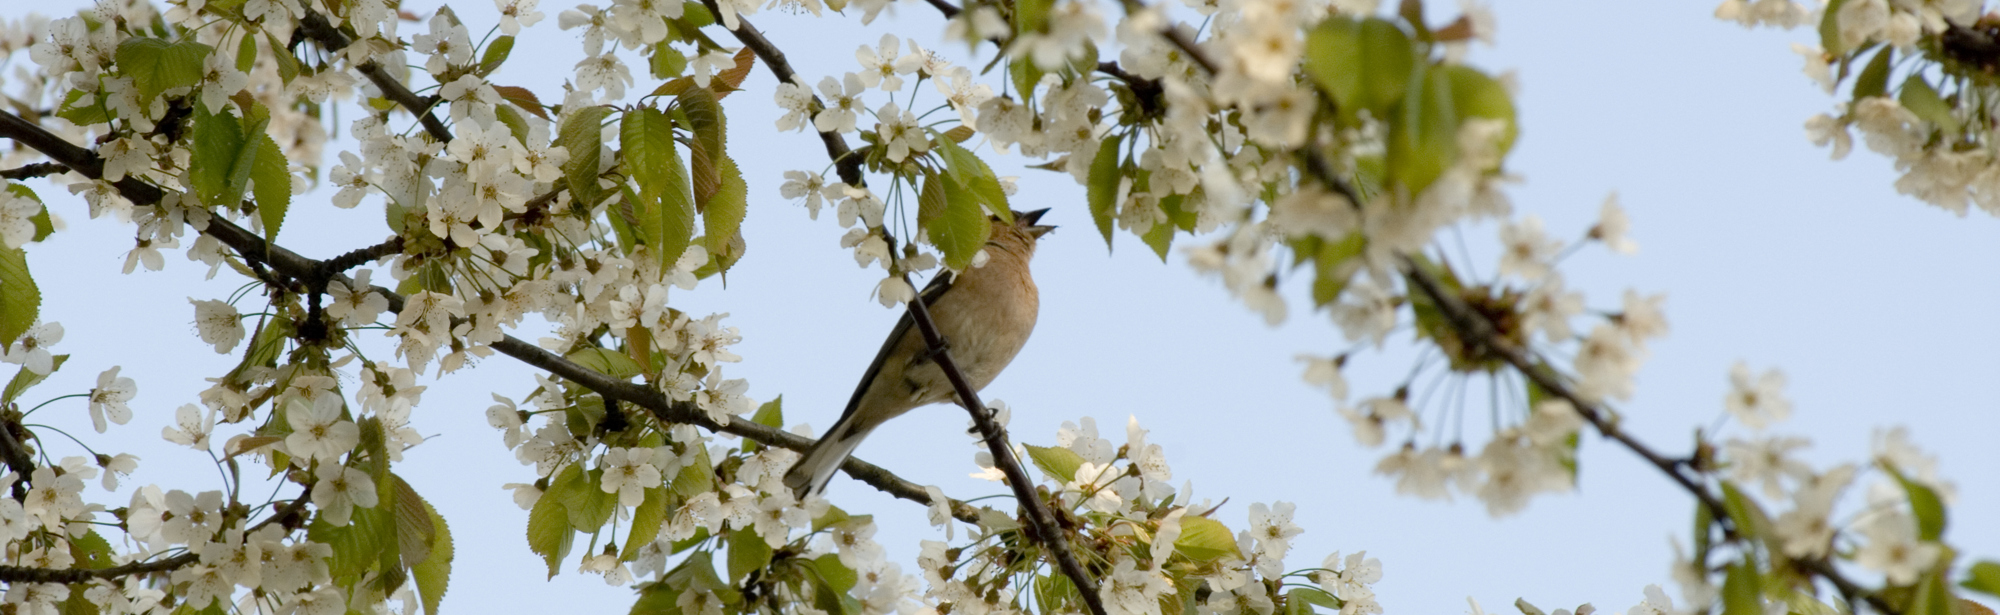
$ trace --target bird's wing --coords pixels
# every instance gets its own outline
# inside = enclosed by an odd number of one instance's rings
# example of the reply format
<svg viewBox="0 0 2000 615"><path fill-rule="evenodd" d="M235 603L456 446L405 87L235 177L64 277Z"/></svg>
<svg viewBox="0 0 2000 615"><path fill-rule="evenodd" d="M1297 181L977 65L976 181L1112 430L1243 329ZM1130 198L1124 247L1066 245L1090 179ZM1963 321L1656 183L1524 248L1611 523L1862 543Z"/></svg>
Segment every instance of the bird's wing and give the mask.
<svg viewBox="0 0 2000 615"><path fill-rule="evenodd" d="M910 334L914 326L914 319L906 309L860 380L840 420L844 421L857 410L858 405L882 369L889 356L905 335ZM948 292L952 286L952 276L947 269L933 276L919 295L919 299L928 307L936 305L940 298ZM912 364L928 360L928 355L920 355Z"/></svg>

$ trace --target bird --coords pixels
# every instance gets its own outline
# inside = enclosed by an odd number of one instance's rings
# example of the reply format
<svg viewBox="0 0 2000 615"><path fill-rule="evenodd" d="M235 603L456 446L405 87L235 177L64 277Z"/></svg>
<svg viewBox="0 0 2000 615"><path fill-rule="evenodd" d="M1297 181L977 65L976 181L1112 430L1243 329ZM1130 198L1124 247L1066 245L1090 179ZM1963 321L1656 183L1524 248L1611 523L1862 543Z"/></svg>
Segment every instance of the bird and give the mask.
<svg viewBox="0 0 2000 615"><path fill-rule="evenodd" d="M992 382L1024 346L1036 323L1040 299L1028 267L1039 239L1056 227L1036 224L1049 209L1014 213L1011 225L994 218L984 249L988 257L984 265L956 273L942 272L933 277L918 297L923 301L955 364L976 392ZM953 387L934 360L935 356L907 310L897 322L858 384L840 418L785 475L784 482L799 499L822 493L831 477L869 433L885 422L920 406L949 401L959 402Z"/></svg>

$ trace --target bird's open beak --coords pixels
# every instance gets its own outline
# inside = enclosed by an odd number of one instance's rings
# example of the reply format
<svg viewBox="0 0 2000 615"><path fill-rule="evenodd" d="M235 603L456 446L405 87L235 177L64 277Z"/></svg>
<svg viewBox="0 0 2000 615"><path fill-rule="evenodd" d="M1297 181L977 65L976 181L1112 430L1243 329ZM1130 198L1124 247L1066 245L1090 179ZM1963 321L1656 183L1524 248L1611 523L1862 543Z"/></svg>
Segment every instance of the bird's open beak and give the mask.
<svg viewBox="0 0 2000 615"><path fill-rule="evenodd" d="M1042 216L1048 212L1048 208L1026 212L1015 212L1016 224L1025 227L1032 236L1039 238L1057 228L1052 225L1041 225L1037 224Z"/></svg>

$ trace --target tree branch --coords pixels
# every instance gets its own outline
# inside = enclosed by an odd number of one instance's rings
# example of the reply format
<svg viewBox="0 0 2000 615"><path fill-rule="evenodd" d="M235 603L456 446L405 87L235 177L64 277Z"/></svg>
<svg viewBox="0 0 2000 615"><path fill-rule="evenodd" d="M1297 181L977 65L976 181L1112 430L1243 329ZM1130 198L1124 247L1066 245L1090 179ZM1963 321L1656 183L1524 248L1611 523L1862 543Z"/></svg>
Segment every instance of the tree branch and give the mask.
<svg viewBox="0 0 2000 615"><path fill-rule="evenodd" d="M1021 506L1026 510L1037 538L1044 544L1062 571L1079 589L1079 594L1094 615L1107 615L1098 586L1075 557L1062 527L1036 492L1035 485L1015 455L1004 430L994 419L992 413L980 400L976 391L955 364L944 339L931 318L925 301L920 297L907 302L909 312L931 351L933 360L951 383L963 407L967 409L992 455L996 467L1001 469ZM910 283L904 273L904 284Z"/></svg>
<svg viewBox="0 0 2000 615"><path fill-rule="evenodd" d="M13 169L0 170L0 179L12 180L16 181L33 178L37 178L62 173L67 169L59 164L50 162L29 164Z"/></svg>
<svg viewBox="0 0 2000 615"><path fill-rule="evenodd" d="M200 554L190 551L169 558L147 562L136 562L114 567L98 569L69 568L55 569L22 566L0 565L0 582L13 583L58 583L69 584L86 582L97 579L109 579L131 575L170 571L198 562ZM266 518L246 529L246 535L274 522L278 522L299 512L309 499L307 494L302 494Z"/></svg>
<svg viewBox="0 0 2000 615"><path fill-rule="evenodd" d="M739 28L729 31L759 58L780 83L798 84L802 82L782 52L745 18L738 16ZM861 168L863 158L850 149L843 136L838 131L817 132L829 157L835 164L838 175L843 182L851 186L864 186ZM814 110L824 109L824 103L808 89L808 93ZM714 0L701 0L712 14L722 14Z"/></svg>
<svg viewBox="0 0 2000 615"><path fill-rule="evenodd" d="M9 410L5 425L0 425L0 459L19 476L12 486L11 495L15 501L24 503L27 496L26 486L35 466L23 442L14 435L14 428L19 426L19 415Z"/></svg>
<svg viewBox="0 0 2000 615"><path fill-rule="evenodd" d="M355 67L383 93L384 97L398 104L416 116L428 134L440 142L452 141L452 134L431 111L441 100L436 96L419 96L410 90L378 63L372 60ZM300 30L330 52L338 52L353 42L317 11L308 10L300 20Z"/></svg>
<svg viewBox="0 0 2000 615"><path fill-rule="evenodd" d="M801 451L809 449L815 441L750 421L731 421L724 426L716 423L691 404L671 402L660 392L632 382L617 380L512 336L507 336L492 345L495 350L535 367L572 380L605 396L646 408L662 421L693 424L714 431L728 433L780 448ZM267 264L274 272L296 279L308 279L323 263L269 242L225 218L213 217L204 232L240 253ZM54 160L93 179L101 177L102 161L92 152L69 143L6 111L0 111L0 137L26 144ZM932 503L923 487L858 458L850 458L841 468L850 475L892 496L924 504ZM128 178L115 184L127 199L139 204L157 203L163 196L157 187ZM955 518L976 525L980 519L978 509L954 499L947 502ZM401 312L405 299L391 290L376 285L373 290L388 299L391 311ZM346 275L334 274L329 280L352 283Z"/></svg>
<svg viewBox="0 0 2000 615"><path fill-rule="evenodd" d="M917 300L908 302L908 309L934 355L935 362L952 383L963 406L968 410L992 453L996 463L1006 475L1020 505L1026 509L1034 532L1075 586L1093 615L1107 615L1096 584L1076 559L1060 526L1035 492L1034 484L1015 457L1002 428L995 423L975 391L954 363L923 302ZM739 16L737 29L729 30L766 64L781 83L795 83L796 75L782 52L748 21ZM820 136L843 181L854 186L863 185L860 166L862 156L854 155L838 132L820 132ZM702 0L712 13L721 14L714 0ZM814 96L814 106L824 105ZM955 8L946 4L939 9Z"/></svg>
<svg viewBox="0 0 2000 615"><path fill-rule="evenodd" d="M1537 386L1570 403L1584 419L1603 436L1619 443L1658 469L1695 498L1719 524L1728 538L1739 541L1742 536L1720 497L1709 490L1697 477L1688 475L1676 461L1657 452L1622 430L1609 412L1593 401L1579 396L1566 380L1545 362L1533 357L1500 336L1493 324L1456 295L1447 291L1439 280L1408 255L1399 255L1399 266L1415 288L1437 305L1457 332L1485 352L1499 356ZM1793 560L1799 568L1825 579L1845 596L1860 595L1879 612L1892 614L1902 612L1879 596L1865 591L1821 558Z"/></svg>

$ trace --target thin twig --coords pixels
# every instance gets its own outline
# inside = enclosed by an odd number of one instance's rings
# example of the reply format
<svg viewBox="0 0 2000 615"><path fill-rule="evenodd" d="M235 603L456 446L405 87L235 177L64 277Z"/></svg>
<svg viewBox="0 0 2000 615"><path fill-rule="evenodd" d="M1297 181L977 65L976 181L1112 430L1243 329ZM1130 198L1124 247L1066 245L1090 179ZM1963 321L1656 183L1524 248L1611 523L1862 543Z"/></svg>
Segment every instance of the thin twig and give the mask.
<svg viewBox="0 0 2000 615"><path fill-rule="evenodd" d="M412 92L378 63L372 60L355 67L383 93L384 97L400 105L416 116L429 134L439 142L450 142L453 135L431 111L441 100L436 96L424 97ZM329 52L338 52L353 42L317 11L308 10L300 20L300 30L317 42Z"/></svg>
<svg viewBox="0 0 2000 615"><path fill-rule="evenodd" d="M729 31L756 55L780 83L797 84L802 83L783 52L746 19L738 15L738 28ZM842 181L851 186L860 186L864 184L861 169L863 158L852 151L842 135L835 131L817 132L829 157L836 164L837 173ZM808 89L812 107L816 111L824 108L824 103ZM720 14L720 10L714 0L701 0L713 14Z"/></svg>
<svg viewBox="0 0 2000 615"><path fill-rule="evenodd" d="M918 300L908 302L908 310L932 351L937 365L952 383L962 404L970 412L991 450L997 464L1008 477L1020 505L1027 509L1030 523L1065 575L1074 583L1093 615L1107 615L1095 581L1086 573L1070 548L1066 535L1034 491L1034 486L1007 443L1004 431L994 422L972 387L955 365L923 302ZM796 75L782 52L748 21L739 16L737 28L729 31L759 57L781 83L796 83ZM844 183L856 186L863 185L860 166L862 157L850 150L843 137L835 132L820 132L820 136ZM714 0L702 0L710 10L720 12ZM815 106L823 105L814 97Z"/></svg>
<svg viewBox="0 0 2000 615"><path fill-rule="evenodd" d="M137 562L108 568L94 569L75 568L55 569L22 566L0 565L0 582L13 583L61 583L65 584L82 583L97 579L109 579L131 575L170 571L195 563L200 559L200 554L190 551L169 558L147 562ZM301 494L268 517L246 529L246 535L272 523L277 522L299 512L308 500L307 494Z"/></svg>
<svg viewBox="0 0 2000 615"><path fill-rule="evenodd" d="M750 421L734 420L725 425L717 424L691 404L668 401L660 392L631 382L617 380L563 358L540 347L509 335L490 347L513 358L578 383L606 397L641 406L664 421L689 423L718 432L729 433L767 445L798 451L808 450L815 441ZM287 277L305 279L321 266L319 262L280 246L267 243L263 238L226 219L215 216L203 232L244 255L258 255L254 258ZM101 177L102 162L95 153L69 143L35 125L4 111L0 111L0 137L16 140L91 178ZM880 467L852 457L841 468L851 476L897 498L924 504L933 503L924 488ZM140 205L157 203L163 196L157 187L129 178L115 184L124 197ZM980 523L979 510L956 499L948 501L954 517L969 523ZM372 289L387 299L393 312L400 312L405 304L404 297L377 285ZM352 280L344 275L334 275L331 280L351 284Z"/></svg>
<svg viewBox="0 0 2000 615"><path fill-rule="evenodd" d="M920 297L908 302L908 310L932 353L932 359L951 383L963 407L967 409L989 449L996 467L1002 470L1019 503L1026 511L1037 538L1043 543L1057 562L1060 569L1079 589L1078 593L1094 615L1107 615L1097 583L1088 574L1074 555L1065 532L1036 491L1035 484L1017 458L1004 430L995 420L991 412L980 400L976 391L955 364L950 355L946 341L931 318L925 301ZM910 283L905 273L904 284Z"/></svg>
<svg viewBox="0 0 2000 615"><path fill-rule="evenodd" d="M59 164L51 162L43 162L24 165L13 169L0 170L0 179L13 180L17 181L27 179L43 177L64 172L66 168Z"/></svg>
<svg viewBox="0 0 2000 615"><path fill-rule="evenodd" d="M27 495L26 486L33 472L35 465L23 442L14 435L13 428L19 425L16 413L10 411L5 425L0 425L0 459L19 476L13 483L11 495L15 501L25 503Z"/></svg>

